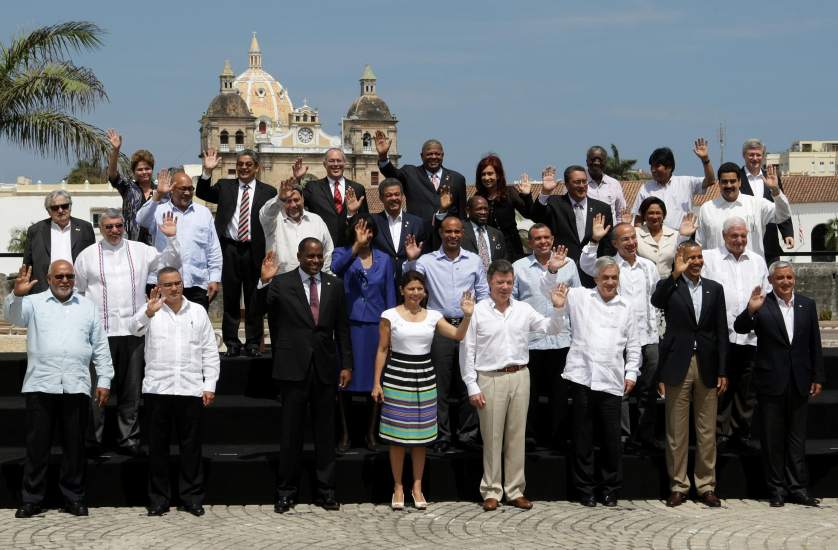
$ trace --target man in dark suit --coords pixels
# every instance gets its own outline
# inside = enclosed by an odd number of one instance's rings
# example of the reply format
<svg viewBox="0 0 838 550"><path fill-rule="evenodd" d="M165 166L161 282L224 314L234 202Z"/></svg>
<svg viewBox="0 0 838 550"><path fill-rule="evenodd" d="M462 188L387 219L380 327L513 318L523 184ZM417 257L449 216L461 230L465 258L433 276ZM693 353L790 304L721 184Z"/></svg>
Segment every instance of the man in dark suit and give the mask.
<svg viewBox="0 0 838 550"><path fill-rule="evenodd" d="M47 274L50 263L59 260L66 260L72 264L80 252L95 242L94 230L91 223L71 216L72 203L71 196L65 191L60 189L51 192L45 197L44 206L50 218L32 224L27 231L27 241L24 253L23 263L32 268L32 277L37 280L30 293L44 292L48 287Z"/></svg>
<svg viewBox="0 0 838 550"><path fill-rule="evenodd" d="M404 204L404 198L402 185L400 181L394 178L388 178L379 183L379 197L384 207L384 211L372 215L378 229L372 246L386 252L394 262L394 271L397 283L401 280L403 263L407 260L405 249L405 238L409 235L413 236L417 243L423 243L423 250L427 250L430 245L430 237L425 223L418 217L403 210ZM398 296L398 301L404 297Z"/></svg>
<svg viewBox="0 0 838 550"><path fill-rule="evenodd" d="M678 506L686 500L690 487L687 471L689 444L689 415L691 402L694 410L696 441L694 479L700 501L711 507L719 507L721 503L715 492L716 432L717 396L727 389L726 366L728 343L728 331L723 287L717 282L701 277L704 263L701 246L690 240L677 249L672 276L659 281L651 299L651 304L665 312L666 330L659 347L659 393L666 398L665 416L666 422L666 462L670 481L671 493L666 503L669 507Z"/></svg>
<svg viewBox="0 0 838 550"><path fill-rule="evenodd" d="M391 163L388 154L391 142L381 131L377 131L375 137L381 173L387 178L395 178L401 181L407 201L407 211L422 219L424 223L431 224L435 216L442 218L448 215L454 215L464 219L466 214L466 187L464 175L442 167L444 153L442 145L439 141L431 139L424 143L420 154L422 166L407 165L397 168ZM440 194L447 189L451 196L452 202L446 213L440 212Z"/></svg>
<svg viewBox="0 0 838 550"><path fill-rule="evenodd" d="M742 152L745 162L740 171L741 193L754 196L761 196L774 203L770 188L765 183L765 175L763 169L763 164L765 153L765 146L759 139L749 139L743 145ZM783 238L785 246L790 249L794 247L794 235L792 218L789 218L779 224L767 223L763 239L763 250L767 266L777 261L782 254L782 249L778 236L778 229ZM782 192L782 186L779 170L776 170L777 182Z"/></svg>
<svg viewBox="0 0 838 550"><path fill-rule="evenodd" d="M339 510L335 496L335 425L336 371L339 363L338 387L345 388L351 380L353 360L343 285L340 279L323 272L323 247L318 239L305 237L298 246L299 268L280 275L273 251L269 251L262 263L259 288L254 294L252 308L268 314L272 328L273 378L281 382L282 410L276 512L284 513L296 504L307 407L311 410L316 458L317 504L327 510Z"/></svg>
<svg viewBox="0 0 838 550"><path fill-rule="evenodd" d="M770 507L782 507L787 498L790 502L810 506L818 506L819 500L808 495L809 478L805 462L806 419L808 398L820 395L825 377L817 309L813 300L794 291L796 280L792 263L778 261L769 266L769 279L774 291L766 296L759 287L755 288L746 308L735 320L734 329L742 335L754 330L757 336L756 366L752 380L757 393L761 420L761 445L767 485L770 493Z"/></svg>
<svg viewBox="0 0 838 550"><path fill-rule="evenodd" d="M591 240L593 219L598 214L603 214L605 221L605 227L613 227L611 208L608 204L588 197L588 176L584 166L572 165L565 169L563 177L567 193L562 195L551 195L557 186L554 168L549 167L544 171L542 187L539 197L533 204L531 215L533 221L547 224L553 233L555 245L564 245L567 249L567 257L573 259L578 266L583 247ZM597 257L608 255L613 256L616 251L610 238L602 238L597 249ZM579 274L582 285L592 289L596 284L591 276L581 270Z"/></svg>
<svg viewBox="0 0 838 550"><path fill-rule="evenodd" d="M259 168L259 158L253 150L243 150L237 155L236 168L237 179L223 179L211 184L211 172L219 165L220 159L215 149L210 149L203 154L203 173L196 186L196 195L203 200L218 205L215 218L216 231L221 243L223 257L222 278L223 304L222 337L227 349L226 356L237 357L243 349L238 337L241 307L241 297L243 291L245 308L245 353L253 358L261 356L259 349L263 328L262 316L254 312L250 305L265 253L265 236L259 218L259 211L266 202L276 195L276 189L256 179Z"/></svg>
<svg viewBox="0 0 838 550"><path fill-rule="evenodd" d="M490 263L498 259L507 259L506 243L504 234L499 230L488 225L489 211L488 201L483 196L473 195L467 203L467 221L463 223L463 237L461 243L461 247L480 256L484 269L487 270Z"/></svg>
<svg viewBox="0 0 838 550"><path fill-rule="evenodd" d="M328 177L309 182L304 189L304 202L306 209L320 216L327 226L335 248L347 246L346 230L353 216L357 213L368 213L368 207L365 200L365 187L361 184L344 178L344 172L346 161L343 151L339 148L329 148L326 153L323 163ZM294 175L298 181L307 172L307 168L302 167L301 158L295 166Z"/></svg>

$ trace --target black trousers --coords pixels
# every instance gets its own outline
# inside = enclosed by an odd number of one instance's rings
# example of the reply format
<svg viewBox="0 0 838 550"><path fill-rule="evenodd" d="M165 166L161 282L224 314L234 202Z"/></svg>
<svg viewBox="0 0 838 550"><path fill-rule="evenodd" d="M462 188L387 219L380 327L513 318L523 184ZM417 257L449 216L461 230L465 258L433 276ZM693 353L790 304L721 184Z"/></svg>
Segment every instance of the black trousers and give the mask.
<svg viewBox="0 0 838 550"><path fill-rule="evenodd" d="M23 503L38 504L42 502L46 493L47 474L54 427L60 423L62 436L61 440L62 456L59 483L60 490L66 501L72 502L81 501L85 498L85 461L84 440L89 408L89 397L84 394L51 394L39 392L25 393L26 413L26 456L24 466L21 495Z"/></svg>
<svg viewBox="0 0 838 550"><path fill-rule="evenodd" d="M277 496L290 498L296 501L301 470L301 460L303 445L306 408L310 409L315 448L317 491L319 498L334 497L335 485L335 415L336 383L324 384L317 378L312 365L303 382L283 381L279 384L282 401L280 444L280 457L277 480Z"/></svg>
<svg viewBox="0 0 838 550"><path fill-rule="evenodd" d="M808 396L803 396L791 385L784 394L774 396L758 395L761 423L761 447L767 487L771 495L785 496L786 494L801 495L808 493L809 478L805 460L805 449Z"/></svg>
<svg viewBox="0 0 838 550"><path fill-rule="evenodd" d="M622 434L637 442L649 444L655 440L656 409L658 396L657 379L657 373L659 358L658 343L643 345L641 349L643 363L636 385L631 394L623 397L621 426ZM634 432L632 434L629 401L630 397L637 403L638 421Z"/></svg>
<svg viewBox="0 0 838 550"><path fill-rule="evenodd" d="M746 439L750 437L752 421L756 404L756 395L752 385L752 377L755 359L756 346L731 344L728 349L728 387L727 391L718 396L717 435L724 438L731 438Z"/></svg>
<svg viewBox="0 0 838 550"><path fill-rule="evenodd" d="M170 447L170 436L174 428L179 447L180 459L178 490L181 503L190 506L199 506L204 502L204 482L202 456L201 422L203 406L201 397L151 394L145 393L143 397L149 416L149 467L148 490L151 507L169 506L171 499L171 489L169 465Z"/></svg>
<svg viewBox="0 0 838 550"><path fill-rule="evenodd" d="M592 390L586 386L570 382L570 390L573 401L573 440L574 454L572 478L576 489L581 496L593 496L598 485L602 495L615 494L622 486L622 447L620 437L621 397L598 391ZM600 469L600 482L596 483L594 453L594 428L599 428L601 438Z"/></svg>
<svg viewBox="0 0 838 550"><path fill-rule="evenodd" d="M184 288L183 294L186 299L190 301L198 304L208 311L209 305L208 291L202 287L194 286L195 287Z"/></svg>
<svg viewBox="0 0 838 550"><path fill-rule="evenodd" d="M116 398L118 431L117 446L124 447L139 445L139 409L142 381L144 373L144 337L128 336L108 336L109 347L114 369L114 376L111 382L111 396ZM93 440L101 445L104 427L104 409L96 404L95 399L90 400ZM94 395L97 379L95 370L91 367Z"/></svg>
<svg viewBox="0 0 838 550"><path fill-rule="evenodd" d="M459 342L436 334L433 338L431 349L431 359L433 363L437 380L438 402L437 412L438 420L438 441L451 442L455 433L459 441L473 443L479 442L479 424L476 409L469 404L467 391L461 377L459 367ZM458 424L455 432L451 422L450 405L451 401L455 403L457 414Z"/></svg>
<svg viewBox="0 0 838 550"><path fill-rule="evenodd" d="M244 243L226 238L222 238L223 265L222 270L223 309L222 332L223 341L227 344L240 344L238 333L241 315L241 296L244 295L245 320L245 345L255 347L259 345L263 330L263 317L255 313L250 306L252 294L255 290L260 276L261 260L255 257L252 251L251 243Z"/></svg>
<svg viewBox="0 0 838 550"><path fill-rule="evenodd" d="M567 439L569 434L562 433L568 414L568 382L561 377L564 369L569 348L534 350L529 350L529 368L531 377L529 407L526 428L526 438L531 439L537 439L536 427L537 406L539 395L546 395L549 403L549 422L550 430L548 438L544 443L553 448L559 447Z"/></svg>

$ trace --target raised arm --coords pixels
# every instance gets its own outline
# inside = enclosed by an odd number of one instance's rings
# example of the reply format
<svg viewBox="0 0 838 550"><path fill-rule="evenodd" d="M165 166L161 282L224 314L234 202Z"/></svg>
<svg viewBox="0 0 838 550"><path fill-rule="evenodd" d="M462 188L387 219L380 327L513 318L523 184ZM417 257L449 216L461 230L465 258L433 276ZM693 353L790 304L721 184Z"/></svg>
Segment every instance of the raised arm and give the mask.
<svg viewBox="0 0 838 550"><path fill-rule="evenodd" d="M106 133L107 138L111 146L111 150L108 155L108 159L107 176L108 180L112 186L118 189L119 185L121 179L118 172L118 167L122 138L115 129L108 129Z"/></svg>
<svg viewBox="0 0 838 550"><path fill-rule="evenodd" d="M701 160L704 171L704 178L703 185L705 190L716 183L716 177L712 163L709 157L709 147L707 141L703 138L698 138L694 144L693 152Z"/></svg>
<svg viewBox="0 0 838 550"><path fill-rule="evenodd" d="M219 190L217 181L214 185L211 182L211 175L213 170L217 167L220 162L217 152L214 148L210 148L203 152L202 174L197 183L196 188L196 196L204 201L217 204L219 200Z"/></svg>

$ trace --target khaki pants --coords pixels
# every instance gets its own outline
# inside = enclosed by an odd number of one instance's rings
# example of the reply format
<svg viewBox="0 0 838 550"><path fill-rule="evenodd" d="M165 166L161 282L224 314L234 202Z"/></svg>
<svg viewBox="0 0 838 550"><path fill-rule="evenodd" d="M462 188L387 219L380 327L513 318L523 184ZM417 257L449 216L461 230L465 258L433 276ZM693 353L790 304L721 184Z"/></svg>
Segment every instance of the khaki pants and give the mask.
<svg viewBox="0 0 838 550"><path fill-rule="evenodd" d="M477 382L486 401L484 408L478 410L480 430L483 441L483 475L480 486L482 499L494 498L500 501L505 491L507 501L524 496L525 484L524 466L525 462L525 432L530 390L530 377L529 370L525 368L515 372L506 373L498 371L490 372L478 372Z"/></svg>
<svg viewBox="0 0 838 550"><path fill-rule="evenodd" d="M666 462L672 492L689 493L690 481L687 475L687 469L689 445L689 419L690 403L692 403L696 437L696 451L694 475L695 486L699 495L715 489L716 440L717 392L715 387L707 388L701 380L695 355L692 356L686 376L681 384L673 385L666 385L665 406L666 420Z"/></svg>

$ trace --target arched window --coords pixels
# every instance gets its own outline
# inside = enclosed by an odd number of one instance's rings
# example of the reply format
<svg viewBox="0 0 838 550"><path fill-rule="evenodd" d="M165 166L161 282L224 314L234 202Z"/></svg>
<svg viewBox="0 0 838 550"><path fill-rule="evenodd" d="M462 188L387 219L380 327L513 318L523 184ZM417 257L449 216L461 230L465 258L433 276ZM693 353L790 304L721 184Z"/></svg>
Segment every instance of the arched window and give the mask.
<svg viewBox="0 0 838 550"><path fill-rule="evenodd" d="M235 135L235 150L240 151L244 149L244 134L242 130L238 130Z"/></svg>
<svg viewBox="0 0 838 550"><path fill-rule="evenodd" d="M365 132L362 137L362 143L364 152L372 152L372 138L369 132Z"/></svg>
<svg viewBox="0 0 838 550"><path fill-rule="evenodd" d="M262 134L266 134L267 129L267 125L265 121L260 121L258 128L259 133Z"/></svg>
<svg viewBox="0 0 838 550"><path fill-rule="evenodd" d="M827 224L818 224L813 229L811 233L811 247L812 251L821 250L827 250L826 240L828 228ZM826 255L812 255L812 262L835 262L836 257L833 253Z"/></svg>
<svg viewBox="0 0 838 550"><path fill-rule="evenodd" d="M229 134L226 130L222 130L220 134L219 139L220 145L219 150L222 152L229 152Z"/></svg>

